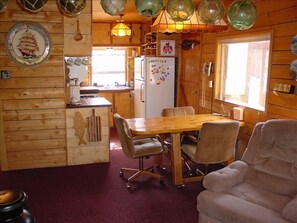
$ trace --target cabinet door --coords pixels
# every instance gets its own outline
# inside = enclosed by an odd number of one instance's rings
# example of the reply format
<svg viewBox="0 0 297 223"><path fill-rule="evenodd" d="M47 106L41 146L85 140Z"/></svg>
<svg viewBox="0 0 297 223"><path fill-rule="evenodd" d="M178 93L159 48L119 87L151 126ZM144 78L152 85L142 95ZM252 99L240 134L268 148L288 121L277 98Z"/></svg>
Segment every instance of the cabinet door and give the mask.
<svg viewBox="0 0 297 223"><path fill-rule="evenodd" d="M140 45L142 42L142 25L140 24L132 24L132 28L131 43L133 45Z"/></svg>
<svg viewBox="0 0 297 223"><path fill-rule="evenodd" d="M113 112L118 113L125 118L131 118L131 104L132 102L130 92L117 92L119 93L114 93L115 111Z"/></svg>
<svg viewBox="0 0 297 223"><path fill-rule="evenodd" d="M110 36L111 30L111 25L108 23L93 23L92 26L92 41L93 45L110 45L111 43L111 34Z"/></svg>
<svg viewBox="0 0 297 223"><path fill-rule="evenodd" d="M113 117L114 109L113 94L112 92L101 92L99 93L100 97L103 97L109 101L112 105L113 106L109 107L109 123L110 127L113 127Z"/></svg>

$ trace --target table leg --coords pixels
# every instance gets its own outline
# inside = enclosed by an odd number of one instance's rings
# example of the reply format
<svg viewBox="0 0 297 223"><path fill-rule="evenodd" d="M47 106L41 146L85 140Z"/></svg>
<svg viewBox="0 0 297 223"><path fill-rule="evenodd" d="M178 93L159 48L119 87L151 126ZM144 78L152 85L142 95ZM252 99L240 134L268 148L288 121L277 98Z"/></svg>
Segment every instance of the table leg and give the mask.
<svg viewBox="0 0 297 223"><path fill-rule="evenodd" d="M180 134L178 133L172 133L171 136L172 147L171 158L172 167L173 175L173 180L174 184L179 186L183 185L182 168L181 154L180 141Z"/></svg>

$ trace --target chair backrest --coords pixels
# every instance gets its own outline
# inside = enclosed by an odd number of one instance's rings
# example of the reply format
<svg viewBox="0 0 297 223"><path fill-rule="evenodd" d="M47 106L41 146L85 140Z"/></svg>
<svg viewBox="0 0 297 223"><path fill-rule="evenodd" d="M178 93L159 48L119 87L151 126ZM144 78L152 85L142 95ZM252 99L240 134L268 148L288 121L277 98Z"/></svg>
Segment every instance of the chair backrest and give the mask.
<svg viewBox="0 0 297 223"><path fill-rule="evenodd" d="M227 122L207 122L203 124L201 129L199 135L195 156L195 162L203 164L212 164L224 162L228 160L234 156L236 143L238 135L239 129L239 121L229 121Z"/></svg>
<svg viewBox="0 0 297 223"><path fill-rule="evenodd" d="M182 116L191 115L195 115L195 111L193 107L191 106L184 106L180 107L176 107L168 108L163 109L162 114L162 116Z"/></svg>
<svg viewBox="0 0 297 223"><path fill-rule="evenodd" d="M249 164L249 173L246 177L246 180L251 181L258 186L280 194L285 194L289 196L295 196L297 192L297 120L281 119L273 119L265 122L261 122L256 124L246 150L242 158L243 161Z"/></svg>
<svg viewBox="0 0 297 223"><path fill-rule="evenodd" d="M128 125L125 119L118 114L116 112L114 115L114 121L119 139L120 139L121 145L124 153L127 157L132 158L134 153L134 144L132 139L130 138L133 137L133 136L128 127Z"/></svg>

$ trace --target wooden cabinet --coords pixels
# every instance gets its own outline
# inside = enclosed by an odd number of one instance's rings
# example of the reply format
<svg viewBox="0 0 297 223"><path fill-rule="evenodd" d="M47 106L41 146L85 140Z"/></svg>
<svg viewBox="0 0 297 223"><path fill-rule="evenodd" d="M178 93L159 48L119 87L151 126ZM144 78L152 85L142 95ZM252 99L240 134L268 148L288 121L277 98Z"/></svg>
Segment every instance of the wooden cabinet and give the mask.
<svg viewBox="0 0 297 223"><path fill-rule="evenodd" d="M111 33L111 29L117 24L115 23L93 23L92 26L92 42L94 46L138 46L142 44L143 40L143 24L134 24L124 23L131 28L131 36L112 36Z"/></svg>
<svg viewBox="0 0 297 223"><path fill-rule="evenodd" d="M93 45L107 45L111 44L111 24L107 23L103 23L97 24L99 23L93 23L92 26L92 41Z"/></svg>
<svg viewBox="0 0 297 223"><path fill-rule="evenodd" d="M109 162L110 158L109 153L109 145L110 141L108 117L108 107L89 107L87 108L72 108L66 109L66 120L67 142L67 165L75 165L92 163ZM98 132L97 132L100 137L90 140L88 137L87 128L88 130L88 119L93 118L93 109L95 117L100 117L100 123L98 126ZM80 141L80 136L81 134L83 137Z"/></svg>
<svg viewBox="0 0 297 223"><path fill-rule="evenodd" d="M101 98L102 97L106 98L108 101L112 103L112 107L110 107L109 112L109 121L110 127L114 127L113 119L113 115L114 113L118 113L122 116L126 118L132 118L133 114L133 103L132 96L130 91L118 91L120 92L114 91L105 91L101 92L101 90L99 94Z"/></svg>

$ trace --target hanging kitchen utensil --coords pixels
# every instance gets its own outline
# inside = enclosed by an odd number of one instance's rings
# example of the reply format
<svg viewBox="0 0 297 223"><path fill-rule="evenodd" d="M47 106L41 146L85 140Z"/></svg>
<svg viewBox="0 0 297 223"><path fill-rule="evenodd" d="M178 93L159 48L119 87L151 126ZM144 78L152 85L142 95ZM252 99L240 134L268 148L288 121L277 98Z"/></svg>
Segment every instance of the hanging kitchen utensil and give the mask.
<svg viewBox="0 0 297 223"><path fill-rule="evenodd" d="M83 37L80 31L79 24L79 18L77 18L77 28L74 38L75 41L79 41L83 39Z"/></svg>

